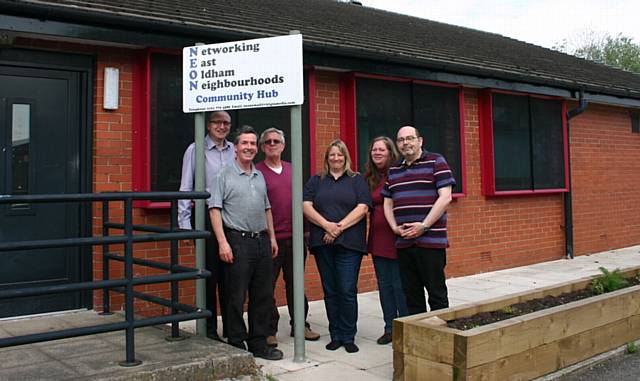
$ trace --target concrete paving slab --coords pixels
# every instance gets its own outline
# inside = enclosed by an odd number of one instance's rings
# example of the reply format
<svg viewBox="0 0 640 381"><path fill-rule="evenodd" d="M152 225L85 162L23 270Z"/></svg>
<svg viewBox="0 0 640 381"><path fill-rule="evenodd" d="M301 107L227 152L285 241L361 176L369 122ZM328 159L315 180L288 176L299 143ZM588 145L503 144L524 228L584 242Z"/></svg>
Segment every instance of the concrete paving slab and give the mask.
<svg viewBox="0 0 640 381"><path fill-rule="evenodd" d="M33 348L33 350L26 351L16 350L16 347L0 348L0 370L4 370L10 368L18 368L30 365L43 364L52 360L52 358L37 348Z"/></svg>
<svg viewBox="0 0 640 381"><path fill-rule="evenodd" d="M367 369L366 372L371 374L377 377L381 377L383 379L388 380L392 380L393 378L393 365L392 363L388 363L380 366Z"/></svg>
<svg viewBox="0 0 640 381"><path fill-rule="evenodd" d="M337 361L362 370L366 370L384 365L390 365L393 360L393 354L391 345L380 346L374 341L363 339L355 341L360 349L358 353L350 354L348 353L342 348L336 351L342 354ZM379 348L381 347L388 347L386 348Z"/></svg>
<svg viewBox="0 0 640 381"><path fill-rule="evenodd" d="M386 379L373 374L361 369L356 368L339 362L330 362L317 367L309 368L294 372L279 375L277 378L282 381L300 381L304 380L323 381L335 381L339 380L358 381L381 381Z"/></svg>
<svg viewBox="0 0 640 381"><path fill-rule="evenodd" d="M93 336L53 341L45 343L41 343L38 347L38 349L47 355L53 358L59 359L64 357L69 358L81 357L93 354L100 356L104 353L109 352L114 352L118 350L118 346L107 341L102 337L100 337L105 335L93 335Z"/></svg>
<svg viewBox="0 0 640 381"><path fill-rule="evenodd" d="M50 361L48 362L31 365L26 365L10 368L0 370L0 378L4 381L40 381L63 380L72 380L82 376L74 370L74 367L65 365L59 361Z"/></svg>
<svg viewBox="0 0 640 381"><path fill-rule="evenodd" d="M309 355L304 362L293 362L294 352L294 346L292 342L289 343L279 343L278 347L284 354L284 359L277 361L270 361L258 358L255 360L257 365L261 369L263 374L277 376L277 375L289 372L294 372L303 369L320 365L320 362L316 361Z"/></svg>

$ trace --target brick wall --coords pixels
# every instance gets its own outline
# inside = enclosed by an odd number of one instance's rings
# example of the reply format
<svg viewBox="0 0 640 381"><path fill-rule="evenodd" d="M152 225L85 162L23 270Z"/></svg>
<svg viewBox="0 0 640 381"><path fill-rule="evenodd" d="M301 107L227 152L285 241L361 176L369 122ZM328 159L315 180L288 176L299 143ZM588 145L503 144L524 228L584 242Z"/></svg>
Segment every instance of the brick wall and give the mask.
<svg viewBox="0 0 640 381"><path fill-rule="evenodd" d="M489 198L482 195L481 190L478 107L478 92L473 89L466 89L464 107L466 195L455 200L449 209L451 247L448 251L447 275L451 277L496 270L562 258L564 253L563 208L563 195L514 196ZM614 107L590 105L586 112L572 120L571 143L576 254L580 255L639 243L640 219L640 194L637 190L640 183L640 135L631 133L628 110ZM93 114L94 119L93 176L94 191L128 191L132 189L132 165L134 105L133 92L136 52L129 50L30 40L19 40L23 46L93 54L96 62ZM316 78L315 136L311 137L315 145L315 171L321 169L324 152L330 140L340 137L340 73L317 71ZM108 66L120 68L120 106L117 111L102 110L103 69ZM310 300L322 299L322 288L313 257L307 259L305 290ZM142 258L167 260L169 246L165 243L147 243L135 245L135 256ZM135 223L168 225L168 211L135 208ZM368 255L361 266L359 292L370 291L376 289L374 269ZM181 264L195 265L194 248L190 242L180 242ZM192 282L181 282L181 302L194 303L195 288ZM101 235L101 206L96 204L93 211L94 236ZM94 258L94 279L102 279L101 249L96 247ZM153 285L139 288L168 298L168 285ZM158 313L162 309L138 300L136 310L144 314ZM281 279L276 290L277 304L286 303ZM122 277L122 264L114 263L111 268L112 278ZM122 218L123 206L114 204L110 209L111 216ZM147 275L155 273L136 266L135 275ZM98 310L101 303L101 292L95 292L94 302ZM117 296L113 308L118 309L122 299ZM122 250L114 246L112 250Z"/></svg>
<svg viewBox="0 0 640 381"><path fill-rule="evenodd" d="M576 254L580 255L640 244L640 134L631 132L631 123L628 109L589 104L585 112L571 120L571 145L574 225L574 245Z"/></svg>

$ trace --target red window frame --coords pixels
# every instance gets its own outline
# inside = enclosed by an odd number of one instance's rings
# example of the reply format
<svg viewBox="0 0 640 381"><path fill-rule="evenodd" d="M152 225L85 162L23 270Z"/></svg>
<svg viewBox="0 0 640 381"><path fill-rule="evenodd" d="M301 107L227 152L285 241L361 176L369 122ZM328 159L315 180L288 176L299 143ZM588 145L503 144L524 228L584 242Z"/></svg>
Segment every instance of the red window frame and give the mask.
<svg viewBox="0 0 640 381"><path fill-rule="evenodd" d="M481 172L481 178L483 195L488 196L510 196L565 193L569 191L569 173L567 124L566 115L567 107L566 102L563 98L557 97L493 89L485 89L480 92L479 97L479 105ZM494 151L493 128L493 99L492 95L496 93L542 99L556 100L561 101L563 140L563 153L565 176L563 188L555 188L535 190L524 190L502 191L496 190L495 181L495 168Z"/></svg>
<svg viewBox="0 0 640 381"><path fill-rule="evenodd" d="M151 54L158 53L180 55L182 50L152 48L148 48L143 50L139 53L133 69L133 99L132 103L133 135L132 140L133 150L132 154L133 162L132 169L133 175L132 184L134 192L146 192L150 191L151 176L150 171L150 114L151 106L150 102L151 70ZM139 207L147 209L170 209L170 202L144 201L134 201L134 207Z"/></svg>
<svg viewBox="0 0 640 381"><path fill-rule="evenodd" d="M454 192L451 197L456 198L466 197L467 193L466 158L464 126L465 117L464 110L464 90L462 85L423 80L418 80L410 78L380 75L356 72L352 72L342 75L340 82L340 103L341 107L340 128L341 139L346 143L353 162L357 167L358 159L358 143L356 84L356 78L365 78L399 82L451 88L458 88L459 115L460 145L460 168L461 172L460 176L462 184L463 192Z"/></svg>

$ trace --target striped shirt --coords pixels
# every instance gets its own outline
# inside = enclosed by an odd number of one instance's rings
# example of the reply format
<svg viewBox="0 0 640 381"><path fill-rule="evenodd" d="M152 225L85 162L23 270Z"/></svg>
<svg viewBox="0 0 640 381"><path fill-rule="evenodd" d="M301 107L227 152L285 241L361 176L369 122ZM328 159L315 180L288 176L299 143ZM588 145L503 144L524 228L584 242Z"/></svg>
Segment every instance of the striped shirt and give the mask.
<svg viewBox="0 0 640 381"><path fill-rule="evenodd" d="M393 164L389 169L387 180L381 192L382 196L393 200L393 206L394 216L398 225L414 222L423 222L439 196L437 189L455 185L456 183L448 164L442 155L435 153L423 151L422 156L409 165L403 159ZM413 246L428 248L445 248L449 245L447 237L447 216L446 211L429 229L426 233L415 239L406 240L397 235L396 248L407 248Z"/></svg>

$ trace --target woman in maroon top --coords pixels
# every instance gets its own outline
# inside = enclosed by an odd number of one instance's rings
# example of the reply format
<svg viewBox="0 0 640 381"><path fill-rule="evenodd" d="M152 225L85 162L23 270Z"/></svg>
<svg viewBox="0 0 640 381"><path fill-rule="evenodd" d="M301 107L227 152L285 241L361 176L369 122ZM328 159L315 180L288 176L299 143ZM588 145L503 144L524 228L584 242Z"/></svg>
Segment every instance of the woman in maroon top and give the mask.
<svg viewBox="0 0 640 381"><path fill-rule="evenodd" d="M383 198L380 193L386 179L387 171L391 164L397 160L399 155L392 140L387 137L381 136L374 139L369 146L369 156L366 168L366 178L371 194L373 205L370 217L368 240L368 250L372 255L378 285L380 301L383 312L383 316L385 324L384 333L376 342L382 345L392 342L392 322L395 318L408 315L405 297L402 287L395 245L396 236L390 228L384 216L383 203Z"/></svg>

